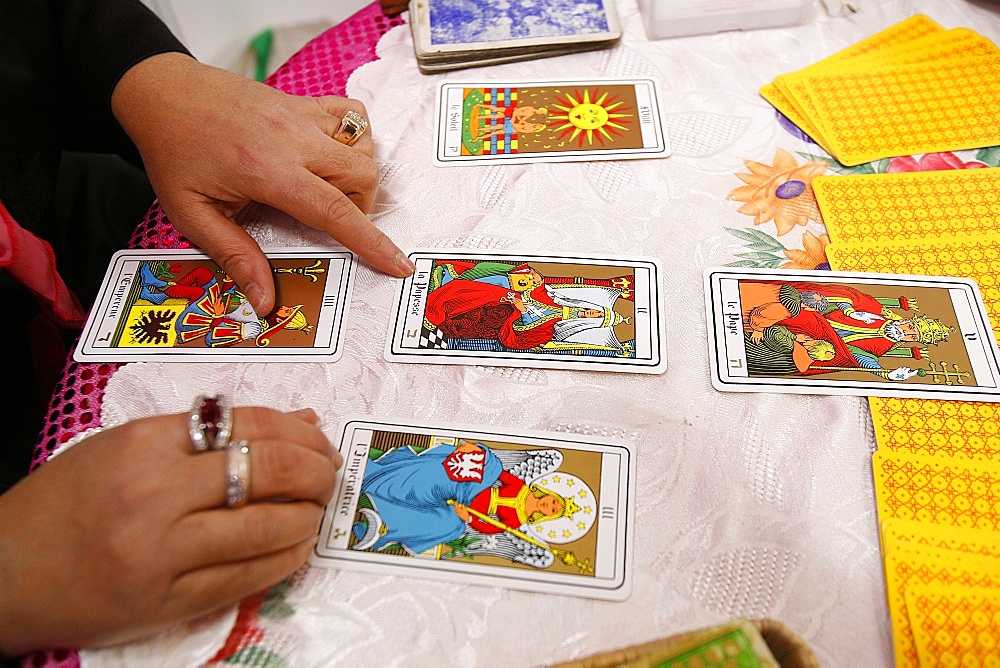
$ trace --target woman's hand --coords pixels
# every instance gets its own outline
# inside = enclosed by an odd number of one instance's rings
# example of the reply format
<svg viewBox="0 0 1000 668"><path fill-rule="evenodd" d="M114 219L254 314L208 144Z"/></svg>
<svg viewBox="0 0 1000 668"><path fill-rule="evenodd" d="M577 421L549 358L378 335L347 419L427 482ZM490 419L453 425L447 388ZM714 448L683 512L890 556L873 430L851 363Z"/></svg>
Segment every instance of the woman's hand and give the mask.
<svg viewBox="0 0 1000 668"><path fill-rule="evenodd" d="M163 53L140 62L123 75L111 97L114 114L139 149L152 184L171 223L189 239L207 252L239 285L259 313L269 313L274 304L274 282L265 257L253 239L232 220L251 200L270 205L329 235L381 271L398 277L412 274L413 264L366 216L374 200L380 170L372 159L375 149L370 128L350 147L332 139L348 109L367 117L364 105L355 100L332 96L316 98L292 96L255 81L198 62L181 53Z"/></svg>
<svg viewBox="0 0 1000 668"><path fill-rule="evenodd" d="M195 452L188 435L186 414L146 418L100 432L54 458L0 497L0 652L11 656L42 647L81 647L122 642L217 609L283 580L305 562L315 542L324 507L333 492L335 473L342 460L316 425L316 415L309 409L288 414L265 408L238 408L233 411L233 440L246 439L251 457L249 504L227 508L227 452L221 451Z"/></svg>

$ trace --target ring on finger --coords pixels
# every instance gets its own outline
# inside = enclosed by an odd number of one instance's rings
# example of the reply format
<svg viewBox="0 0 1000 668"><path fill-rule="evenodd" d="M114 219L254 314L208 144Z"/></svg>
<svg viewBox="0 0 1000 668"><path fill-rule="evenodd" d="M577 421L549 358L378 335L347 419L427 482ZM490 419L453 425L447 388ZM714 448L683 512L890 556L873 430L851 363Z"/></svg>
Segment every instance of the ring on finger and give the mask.
<svg viewBox="0 0 1000 668"><path fill-rule="evenodd" d="M337 130L332 136L333 139L348 146L352 146L364 133L368 127L368 122L361 114L354 111L346 111Z"/></svg>
<svg viewBox="0 0 1000 668"><path fill-rule="evenodd" d="M246 504L249 498L250 484L250 451L248 442L244 440L239 440L231 443L227 448L226 506L230 507L238 507Z"/></svg>
<svg viewBox="0 0 1000 668"><path fill-rule="evenodd" d="M203 452L210 449L224 449L229 445L232 429L232 407L227 397L220 394L213 397L200 395L196 398L189 414L188 429L190 438L196 452Z"/></svg>

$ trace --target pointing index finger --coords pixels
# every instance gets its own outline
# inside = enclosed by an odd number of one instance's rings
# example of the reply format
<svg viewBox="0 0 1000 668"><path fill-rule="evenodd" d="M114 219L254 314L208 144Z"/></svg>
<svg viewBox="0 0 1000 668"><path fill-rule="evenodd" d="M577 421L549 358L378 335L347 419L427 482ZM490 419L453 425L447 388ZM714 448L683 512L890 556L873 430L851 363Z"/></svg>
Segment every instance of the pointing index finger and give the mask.
<svg viewBox="0 0 1000 668"><path fill-rule="evenodd" d="M273 200L266 203L282 210L309 226L323 231L352 251L374 268L387 274L399 277L409 276L414 270L413 264L399 248L361 212L348 196L318 176L303 169L299 180L291 187L283 190L275 196Z"/></svg>

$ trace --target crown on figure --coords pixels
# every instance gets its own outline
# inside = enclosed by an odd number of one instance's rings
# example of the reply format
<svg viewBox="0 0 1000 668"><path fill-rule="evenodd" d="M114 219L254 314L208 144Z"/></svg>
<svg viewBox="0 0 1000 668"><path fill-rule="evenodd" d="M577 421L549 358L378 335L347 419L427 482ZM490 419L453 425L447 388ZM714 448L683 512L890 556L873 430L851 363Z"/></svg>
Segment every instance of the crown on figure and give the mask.
<svg viewBox="0 0 1000 668"><path fill-rule="evenodd" d="M574 502L574 497L565 497L557 493L543 487L537 484L532 484L530 487L532 491L538 491L550 496L558 497L561 500L563 505L562 512L556 515L546 516L541 517L538 521L557 519L564 517L572 519L573 514L581 510L579 506Z"/></svg>
<svg viewBox="0 0 1000 668"><path fill-rule="evenodd" d="M941 321L924 315L913 316L912 321L918 332L920 343L937 344L948 339L949 334L955 330L955 328L944 325Z"/></svg>

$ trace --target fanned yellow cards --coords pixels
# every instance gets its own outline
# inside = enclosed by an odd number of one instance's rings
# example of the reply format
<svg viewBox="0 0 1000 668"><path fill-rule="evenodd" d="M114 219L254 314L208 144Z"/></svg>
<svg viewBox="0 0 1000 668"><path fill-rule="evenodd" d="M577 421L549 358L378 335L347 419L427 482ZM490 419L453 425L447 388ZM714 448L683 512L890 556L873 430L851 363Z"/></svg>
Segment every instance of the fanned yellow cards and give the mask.
<svg viewBox="0 0 1000 668"><path fill-rule="evenodd" d="M818 62L816 66L846 61L871 53L875 54L882 53L898 45L904 45L927 35L945 31L942 27L925 15L918 14L869 37ZM775 81L761 88L760 93L772 105L815 139L818 133L809 118L800 113L793 100L789 98Z"/></svg>
<svg viewBox="0 0 1000 668"><path fill-rule="evenodd" d="M892 623L895 661L897 668L917 668L922 665L966 665L958 664L920 663L908 607L910 590L919 591L918 587L931 585L951 589L959 587L1000 592L1000 560L923 546L897 548L885 555L886 595ZM941 620L935 620L939 625Z"/></svg>
<svg viewBox="0 0 1000 668"><path fill-rule="evenodd" d="M885 174L817 177L811 182L828 232L834 241L843 243L858 242L883 243L890 240L917 240L946 236L961 237L1000 233L1000 168L975 169Z"/></svg>
<svg viewBox="0 0 1000 668"><path fill-rule="evenodd" d="M881 523L881 534L883 550L887 554L900 545L921 546L950 550L976 555L1000 559L1000 533L984 530L935 524L895 518L888 518Z"/></svg>
<svg viewBox="0 0 1000 668"><path fill-rule="evenodd" d="M942 455L962 459L985 461L1000 461L1000 405L993 403L869 397L869 401L877 443L880 450L933 456Z"/></svg>
<svg viewBox="0 0 1000 668"><path fill-rule="evenodd" d="M825 249L831 268L838 271L852 271L970 278L978 284L995 335L1000 336L1000 244L1000 235L970 234L964 237L934 237L913 241L891 241L855 243L832 243Z"/></svg>
<svg viewBox="0 0 1000 668"><path fill-rule="evenodd" d="M986 462L940 456L932 457L901 452L892 452L880 449L872 457L878 516L883 522L890 517L945 525L996 531L1000 528L1000 463Z"/></svg>
<svg viewBox="0 0 1000 668"><path fill-rule="evenodd" d="M998 666L1000 662L1000 590L984 588L931 585L913 585L906 588L906 605L920 666Z"/></svg>
<svg viewBox="0 0 1000 668"><path fill-rule="evenodd" d="M988 39L969 30L944 30L927 16L917 15L811 66L779 77L761 89L762 96L799 126L842 164L855 165L885 157L990 146L1000 143L1000 50Z"/></svg>

